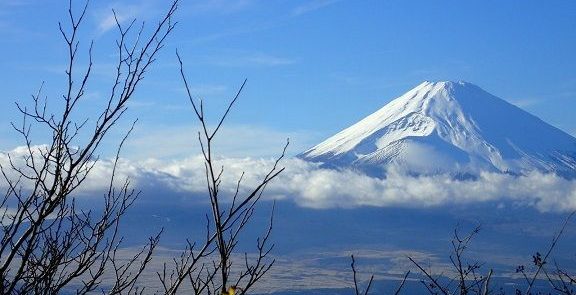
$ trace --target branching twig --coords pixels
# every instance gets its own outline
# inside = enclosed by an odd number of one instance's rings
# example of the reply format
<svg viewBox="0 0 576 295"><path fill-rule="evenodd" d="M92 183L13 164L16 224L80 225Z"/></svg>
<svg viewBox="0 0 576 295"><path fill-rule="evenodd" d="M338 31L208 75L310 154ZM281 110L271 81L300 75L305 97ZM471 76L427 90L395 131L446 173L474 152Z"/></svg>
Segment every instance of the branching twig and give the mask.
<svg viewBox="0 0 576 295"><path fill-rule="evenodd" d="M357 278L357 272L355 266L355 260L354 255L351 255L351 268L353 272L353 278L355 294L358 295L367 295L371 288L374 277L372 274L369 280L366 288L362 294L361 290L359 288Z"/></svg>
<svg viewBox="0 0 576 295"><path fill-rule="evenodd" d="M189 280L192 287L197 293L205 290L210 294L214 292L226 293L230 287L237 290L239 294L244 294L269 271L275 260L268 259L273 246L268 244L272 228L273 212L271 215L270 224L265 234L256 240L257 257L251 261L249 255L245 252L243 269L238 272L237 279L231 280L233 262L232 257L238 243L242 231L253 217L255 207L268 183L278 176L285 169L277 167L285 155L288 142L272 167L257 186L242 195L240 188L244 172L237 182L236 188L231 204L223 203L220 187L224 171L224 167L217 168L213 152L213 143L230 111L237 101L246 83L246 79L231 100L222 116L217 120L216 127L211 131L204 110L204 106L201 100L197 102L193 97L185 74L181 56L176 52L180 67L180 73L196 118L200 122L201 130L198 134L198 138L204 162L207 190L211 208L211 216L208 220L206 228L207 234L205 239L198 248L194 250L194 244L189 246L182 255L180 261L174 261L175 270L171 272L166 271L168 266L164 264L164 272L157 274L160 279L166 294L175 294L185 279ZM218 258L210 263L206 262L211 253L217 253ZM235 281L235 286L229 283Z"/></svg>
<svg viewBox="0 0 576 295"><path fill-rule="evenodd" d="M89 1L85 1L77 13L73 8L73 0L68 1L69 26L59 23L59 30L66 44L67 64L65 72L66 84L60 104L56 104L56 113L48 112L48 99L42 99L42 87L33 95L31 108L15 104L23 117L21 125L12 123L13 128L25 143L25 155L20 157L8 156L8 164L0 167L1 174L8 186L1 203L8 208L2 216L2 226L0 244L0 294L56 294L74 284L75 294L87 294L101 287L103 273L110 271L115 272L115 281L108 293L137 293L135 283L150 260L152 252L158 243L159 236L152 237L147 247L124 263L120 263L116 258L122 239L118 231L120 220L139 194L132 189L128 179L119 187L115 186L116 172L121 151L126 136L118 146L108 190L104 196L102 214L96 214L90 210L79 209L75 201L75 195L99 160L98 149L111 128L116 125L127 109L127 103L132 96L175 25L172 21L179 0L174 0L168 11L142 44L137 41L129 47L126 41L131 27L123 28L117 20L119 35L117 47L120 58L116 64L117 73L105 108L101 111L91 130L85 128L90 122L88 118L76 120L90 82L93 64L93 41L88 48L88 58L86 71L77 72L80 45L79 31L87 12ZM47 145L33 145L32 127L45 129L51 138Z"/></svg>

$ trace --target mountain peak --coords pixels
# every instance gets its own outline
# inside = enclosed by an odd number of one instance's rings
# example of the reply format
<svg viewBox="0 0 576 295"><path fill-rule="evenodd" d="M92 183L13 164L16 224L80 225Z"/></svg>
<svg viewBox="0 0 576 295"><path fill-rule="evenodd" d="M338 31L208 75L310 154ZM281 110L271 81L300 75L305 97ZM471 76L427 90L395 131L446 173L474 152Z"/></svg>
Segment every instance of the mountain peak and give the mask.
<svg viewBox="0 0 576 295"><path fill-rule="evenodd" d="M414 88L421 88L419 87L425 88L432 89L430 88L439 89L448 89L456 87L472 87L479 88L475 84L465 81L460 80L458 81L443 80L439 81L430 81L426 80Z"/></svg>
<svg viewBox="0 0 576 295"><path fill-rule="evenodd" d="M435 82L425 81L403 95L395 99L377 111L298 156L304 159L319 162L332 167L353 167L373 173L386 170L391 165L416 173L474 173L485 170L520 174L535 170L565 174L576 174L576 139L520 109L468 82L439 81Z"/></svg>
<svg viewBox="0 0 576 295"><path fill-rule="evenodd" d="M481 88L472 83L464 81L425 81L420 84L412 89L407 93L411 93L413 92L423 94L421 95L428 94L426 97L431 97L430 93L434 94L439 93L446 95L453 96L454 91L463 92L475 92L480 91L485 92Z"/></svg>

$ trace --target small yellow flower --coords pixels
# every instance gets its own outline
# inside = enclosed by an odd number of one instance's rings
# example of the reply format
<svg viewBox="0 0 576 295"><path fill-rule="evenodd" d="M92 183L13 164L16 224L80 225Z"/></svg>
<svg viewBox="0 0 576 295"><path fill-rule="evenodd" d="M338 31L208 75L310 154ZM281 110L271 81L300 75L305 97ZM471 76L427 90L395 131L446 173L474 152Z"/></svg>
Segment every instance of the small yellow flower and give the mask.
<svg viewBox="0 0 576 295"><path fill-rule="evenodd" d="M222 295L235 295L236 293L237 286L236 288L236 286L233 286L229 287L227 292L222 292Z"/></svg>

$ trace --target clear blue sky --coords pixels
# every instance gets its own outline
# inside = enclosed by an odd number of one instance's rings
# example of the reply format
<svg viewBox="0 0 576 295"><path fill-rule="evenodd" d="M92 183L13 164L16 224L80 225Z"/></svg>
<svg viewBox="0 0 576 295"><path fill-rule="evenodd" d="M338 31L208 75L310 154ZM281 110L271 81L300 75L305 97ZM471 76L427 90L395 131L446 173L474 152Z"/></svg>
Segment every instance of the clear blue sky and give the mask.
<svg viewBox="0 0 576 295"><path fill-rule="evenodd" d="M308 0L182 0L177 15L178 27L133 101L128 118L138 117L141 121L131 144L148 151L135 156L178 156L195 135L189 134L190 141L179 141L194 121L178 75L174 51L178 48L184 58L189 79L196 96L205 98L209 109L220 110L246 77L248 85L229 122L231 152L241 149L247 154L276 154L285 136L292 137L292 155L355 122L425 80L467 80L519 106L571 134L576 135L576 1L460 1ZM26 101L45 80L46 96L55 100L61 93L64 81L65 47L58 31L58 20L66 21L66 0L0 0L0 150L19 145L9 128L9 122L20 119L15 112L13 101ZM109 79L116 33L106 22L113 8L125 19L136 18L152 23L167 7L167 0L95 1L91 4L82 34L84 50L91 39L96 45L94 83L84 110L86 115L108 89L101 85ZM155 151L150 142L168 131L171 138L158 141L173 143L174 147L162 147ZM245 141L261 140L253 144Z"/></svg>

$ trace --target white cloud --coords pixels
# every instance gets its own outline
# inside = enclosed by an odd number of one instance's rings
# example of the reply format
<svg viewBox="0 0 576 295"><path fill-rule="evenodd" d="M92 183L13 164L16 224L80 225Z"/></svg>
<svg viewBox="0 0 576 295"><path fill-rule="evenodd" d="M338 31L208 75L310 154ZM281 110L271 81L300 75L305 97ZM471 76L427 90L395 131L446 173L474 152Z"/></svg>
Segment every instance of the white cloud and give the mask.
<svg viewBox="0 0 576 295"><path fill-rule="evenodd" d="M290 65L297 62L293 59L266 54L260 53L254 53L252 54L240 54L232 56L222 56L212 57L208 58L208 63L213 64L218 66L229 67L235 67L258 66L270 67Z"/></svg>
<svg viewBox="0 0 576 295"><path fill-rule="evenodd" d="M276 56L266 55L259 54L259 55L248 56L240 59L239 62L242 64L248 64L268 66L272 66L289 65L294 63L296 62L292 59L285 58Z"/></svg>
<svg viewBox="0 0 576 295"><path fill-rule="evenodd" d="M311 12L327 7L340 1L341 0L311 0L299 6L298 6L292 10L292 16L298 16Z"/></svg>
<svg viewBox="0 0 576 295"><path fill-rule="evenodd" d="M0 5L7 6L21 6L30 4L33 1L27 0L3 0L0 4Z"/></svg>
<svg viewBox="0 0 576 295"><path fill-rule="evenodd" d="M191 2L191 5L187 6L190 11L194 13L214 13L227 14L240 11L247 8L254 4L255 0L196 0Z"/></svg>
<svg viewBox="0 0 576 295"><path fill-rule="evenodd" d="M292 132L282 131L250 125L229 125L224 127L219 131L219 135L215 140L216 154L228 157L238 157L249 156L253 157L262 156L270 157L279 154L287 139L291 141L287 151L291 155L298 151L304 150L312 145L312 143L319 139L306 132ZM152 158L163 159L181 159L200 152L197 136L200 130L198 125L189 124L176 126L143 126L138 125L126 144L127 156L133 160L140 160ZM215 127L209 126L210 130Z"/></svg>
<svg viewBox="0 0 576 295"><path fill-rule="evenodd" d="M491 202L533 207L541 211L567 211L576 209L576 180L570 180L551 174L545 174L534 172L524 176L516 176L493 173L482 173L475 179L457 180L447 175L425 176L410 176L393 170L388 173L386 179L373 178L354 171L322 169L316 164L293 158L282 162L286 169L267 189L266 198L291 199L301 206L315 208L330 208L339 207L350 208L362 206L391 207L412 207L423 208L459 204L476 204L484 202ZM151 159L136 161L121 160L118 170L118 183L129 177L135 187L144 191L143 199L157 198L161 195L164 200L171 195L188 201L202 195L206 188L202 157L199 155L178 160L164 161ZM224 166L224 174L220 191L225 195L231 195L236 187L236 183L242 172L246 172L241 189L244 192L257 185L272 166L273 158L217 158L216 167ZM101 161L96 166L82 189L82 195L98 196L105 191L112 167L112 161ZM14 156L24 153L22 147L10 151ZM6 158L4 153L0 153L0 162L5 166ZM147 191L162 192L162 194L147 193Z"/></svg>
<svg viewBox="0 0 576 295"><path fill-rule="evenodd" d="M233 49L227 49L223 50L219 50L210 53L193 56L190 59L192 63L202 65L207 65L223 67L275 67L292 65L298 63L297 59L264 52L247 50Z"/></svg>
<svg viewBox="0 0 576 295"><path fill-rule="evenodd" d="M121 1L94 3L97 5L102 5L92 10L94 19L97 23L97 34L103 34L116 28L116 21L114 17L113 10L116 14L116 17L121 25L126 26L133 20L137 20L134 30L138 30L140 25L144 22L152 24L156 22L156 18L161 14L165 13L169 6L166 4L171 2L152 0L135 0L133 1Z"/></svg>
<svg viewBox="0 0 576 295"><path fill-rule="evenodd" d="M541 99L531 98L523 98L521 99L513 99L509 100L509 102L520 108L524 108L523 109L531 107L541 103Z"/></svg>
<svg viewBox="0 0 576 295"><path fill-rule="evenodd" d="M411 176L390 170L386 179L373 178L350 170L340 171L320 168L315 164L295 159L289 159L283 162L286 167L285 172L268 187L268 196L278 198L290 198L302 206L315 208L352 207L365 206L388 207L394 206L407 207L428 207L455 204L470 204L489 201L500 202L511 202L524 206L531 206L541 211L564 211L576 209L576 181L550 174L534 173L519 177L494 173L483 173L475 180L456 180L447 175L427 176ZM205 189L202 160L199 156L171 163L149 163L145 165L151 172L155 170L173 176L171 185L181 191L200 192ZM236 181L244 170L246 174L244 190L255 186L272 165L272 160L249 158L223 158L216 164L225 166L225 175L221 191L231 193L235 190Z"/></svg>
<svg viewBox="0 0 576 295"><path fill-rule="evenodd" d="M14 23L14 20L10 17L14 14L14 10L22 6L31 4L31 1L27 0L0 0L0 32L3 38L10 36L18 36L20 39L22 34L23 36L25 33L22 27L16 23Z"/></svg>
<svg viewBox="0 0 576 295"><path fill-rule="evenodd" d="M224 85L210 84L197 84L195 85L190 85L189 89L191 93L192 93L196 96L200 97L204 97L219 94L226 93L224 92L228 91L228 87Z"/></svg>
<svg viewBox="0 0 576 295"><path fill-rule="evenodd" d="M111 7L105 12L100 12L97 17L99 18L98 25L98 33L103 34L117 27L116 20L117 19L120 24L124 24L125 22L130 21L136 18L140 14L142 10L141 6L132 5L130 6L123 6L115 7L114 10L116 14L116 18L115 17Z"/></svg>

